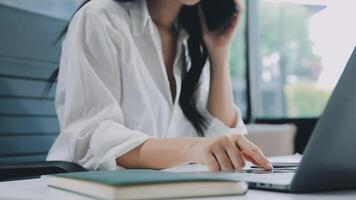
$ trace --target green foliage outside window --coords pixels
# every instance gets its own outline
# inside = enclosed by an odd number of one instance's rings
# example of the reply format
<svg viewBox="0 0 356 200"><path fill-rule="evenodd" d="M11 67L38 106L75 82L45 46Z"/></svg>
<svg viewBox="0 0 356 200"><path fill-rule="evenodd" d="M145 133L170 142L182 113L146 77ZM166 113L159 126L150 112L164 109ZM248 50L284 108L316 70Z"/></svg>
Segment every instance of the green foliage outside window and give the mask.
<svg viewBox="0 0 356 200"><path fill-rule="evenodd" d="M320 113L325 107L331 92L315 88L313 83L304 83L302 84L294 85L290 85L285 87L285 91L287 99L287 112L288 110L287 116L293 118L297 118L301 116L306 117L315 117L316 113Z"/></svg>

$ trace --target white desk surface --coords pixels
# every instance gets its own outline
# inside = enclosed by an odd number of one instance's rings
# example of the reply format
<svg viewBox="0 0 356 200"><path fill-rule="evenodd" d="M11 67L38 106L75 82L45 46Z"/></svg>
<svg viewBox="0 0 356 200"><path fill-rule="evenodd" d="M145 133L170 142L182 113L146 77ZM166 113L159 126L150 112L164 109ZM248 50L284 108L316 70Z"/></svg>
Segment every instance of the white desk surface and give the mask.
<svg viewBox="0 0 356 200"><path fill-rule="evenodd" d="M3 200L70 200L93 200L90 198L63 191L47 187L46 178L42 178L40 179L35 179L16 181L4 182L0 182L0 199ZM242 196L236 196L214 197L208 199L217 199L252 200L256 200L260 199L267 200L271 199L272 200L300 200L313 199L317 200L322 199L329 200L333 199L342 200L356 200L356 190L354 191L326 192L328 193L302 194L293 194L274 192L254 190L250 189L246 195ZM201 166L183 166L174 168L167 171L199 171L205 168ZM294 161L299 159L294 156L275 158L270 159L273 161L278 161L282 162L287 161ZM206 197L201 199L207 199Z"/></svg>

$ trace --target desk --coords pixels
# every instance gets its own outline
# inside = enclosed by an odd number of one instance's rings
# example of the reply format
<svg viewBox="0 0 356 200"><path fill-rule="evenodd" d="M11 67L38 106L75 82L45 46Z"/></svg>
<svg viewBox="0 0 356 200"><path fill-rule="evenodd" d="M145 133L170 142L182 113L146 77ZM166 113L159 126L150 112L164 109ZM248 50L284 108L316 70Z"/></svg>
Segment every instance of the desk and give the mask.
<svg viewBox="0 0 356 200"><path fill-rule="evenodd" d="M0 182L0 199L3 200L73 200L93 200L93 199L75 194L47 187L46 178L39 178L41 179L36 179L16 181L4 182ZM347 191L333 192L310 194L293 194L283 193L264 191L254 190L250 189L246 195L241 196L212 197L208 199L234 200L256 200L260 199L267 200L307 200L305 199L317 200L321 199L326 200L356 200L356 191ZM192 166L182 166L173 168L166 171L198 171L206 169L204 166L198 166L194 165ZM294 156L286 157L272 158L271 161L279 161L281 162L298 160L298 157ZM206 199L208 198L200 198L202 199Z"/></svg>

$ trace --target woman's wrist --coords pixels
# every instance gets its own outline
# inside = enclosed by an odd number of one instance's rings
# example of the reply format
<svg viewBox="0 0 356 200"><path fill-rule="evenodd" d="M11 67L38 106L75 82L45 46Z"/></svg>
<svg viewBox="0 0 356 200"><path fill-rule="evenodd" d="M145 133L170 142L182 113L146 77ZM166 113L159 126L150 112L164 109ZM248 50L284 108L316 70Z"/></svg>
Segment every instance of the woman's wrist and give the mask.
<svg viewBox="0 0 356 200"><path fill-rule="evenodd" d="M198 163L197 158L200 154L200 146L206 142L206 138L192 138L189 143L188 147L185 152L186 158L186 163Z"/></svg>
<svg viewBox="0 0 356 200"><path fill-rule="evenodd" d="M229 68L230 52L231 51L220 50L216 50L214 51L210 51L209 54L209 58L210 66L213 72L214 69L215 70L227 69Z"/></svg>
<svg viewBox="0 0 356 200"><path fill-rule="evenodd" d="M223 57L219 58L210 58L209 63L210 61L210 74L211 84L215 83L217 81L226 80L224 79L229 80L230 76L229 59L230 58Z"/></svg>

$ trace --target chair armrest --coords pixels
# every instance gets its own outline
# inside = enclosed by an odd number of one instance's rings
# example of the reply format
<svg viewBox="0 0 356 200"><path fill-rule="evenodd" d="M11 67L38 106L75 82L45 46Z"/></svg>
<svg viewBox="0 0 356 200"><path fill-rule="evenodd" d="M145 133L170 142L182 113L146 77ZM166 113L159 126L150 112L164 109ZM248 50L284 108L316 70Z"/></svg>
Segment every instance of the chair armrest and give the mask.
<svg viewBox="0 0 356 200"><path fill-rule="evenodd" d="M29 162L9 164L0 164L0 181L4 181L24 179L37 178L43 175L71 172L88 171L80 165L70 162L62 161L41 161L39 162Z"/></svg>

